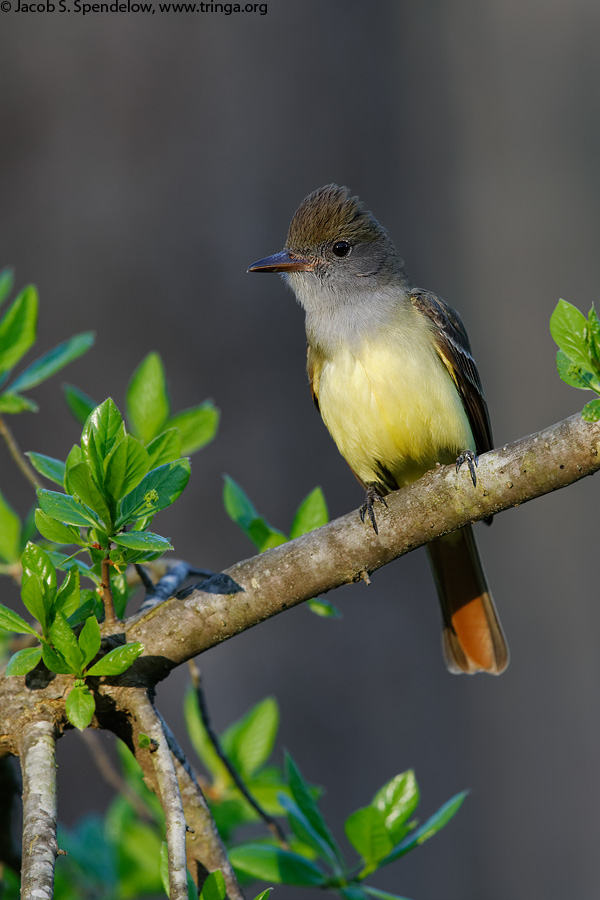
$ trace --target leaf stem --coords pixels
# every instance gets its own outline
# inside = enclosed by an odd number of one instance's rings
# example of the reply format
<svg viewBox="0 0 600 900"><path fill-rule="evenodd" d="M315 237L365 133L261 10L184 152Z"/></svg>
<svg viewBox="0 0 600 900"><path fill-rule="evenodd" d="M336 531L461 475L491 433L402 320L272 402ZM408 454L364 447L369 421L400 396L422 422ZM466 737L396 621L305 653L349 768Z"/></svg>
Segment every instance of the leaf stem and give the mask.
<svg viewBox="0 0 600 900"><path fill-rule="evenodd" d="M36 491L40 486L35 472L28 462L20 449L12 432L1 415L0 418L0 434L4 440L14 461L24 476L33 487Z"/></svg>
<svg viewBox="0 0 600 900"><path fill-rule="evenodd" d="M110 567L111 561L108 551L106 555L102 560L101 569L102 578L100 586L102 590L102 601L104 606L105 616L105 624L112 626L118 622L115 612L114 605L113 596L110 584Z"/></svg>

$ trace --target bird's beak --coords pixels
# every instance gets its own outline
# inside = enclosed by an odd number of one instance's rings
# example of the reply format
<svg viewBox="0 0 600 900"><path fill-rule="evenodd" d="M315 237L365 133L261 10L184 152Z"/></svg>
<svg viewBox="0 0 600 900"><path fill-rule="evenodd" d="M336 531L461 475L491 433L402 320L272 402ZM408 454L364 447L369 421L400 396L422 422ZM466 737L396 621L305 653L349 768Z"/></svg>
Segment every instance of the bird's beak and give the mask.
<svg viewBox="0 0 600 900"><path fill-rule="evenodd" d="M288 272L311 271L314 269L315 262L284 250L283 251L262 259L254 263L248 268L247 272Z"/></svg>

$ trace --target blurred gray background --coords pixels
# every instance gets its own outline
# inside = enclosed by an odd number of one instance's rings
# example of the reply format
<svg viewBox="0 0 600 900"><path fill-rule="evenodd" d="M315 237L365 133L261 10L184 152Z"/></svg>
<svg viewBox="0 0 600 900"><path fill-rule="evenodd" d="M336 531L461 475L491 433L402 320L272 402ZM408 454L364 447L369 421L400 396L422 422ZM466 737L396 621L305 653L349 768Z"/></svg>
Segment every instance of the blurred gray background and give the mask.
<svg viewBox="0 0 600 900"><path fill-rule="evenodd" d="M60 378L34 391L42 412L12 420L21 446L64 458L78 433L59 393L59 380L73 381L99 401L109 394L121 405L130 372L150 349L161 350L176 411L211 396L223 413L218 439L194 458L192 483L174 511L161 514L161 532L171 536L178 555L215 571L253 553L251 546L226 515L221 504L222 472L238 479L270 522L286 530L297 504L317 483L323 486L333 517L358 507L362 495L314 411L307 388L303 315L278 279L244 274L251 261L282 248L291 215L307 192L329 181L348 184L391 232L415 281L438 292L461 312L469 331L490 406L497 445L517 439L575 412L587 399L558 381L547 321L560 295L587 311L598 292L600 6L591 0L364 2L345 0L269 0L267 14L2 14L0 36L0 261L15 265L19 284L34 280L41 292L40 351L79 330L96 329L97 346ZM596 575L597 485L589 480L497 517L493 527L476 531L511 649L512 662L503 677L452 677L441 660L438 604L422 550L376 573L370 588L361 583L331 595L345 618L327 622L297 607L201 657L214 723L221 729L262 697L275 693L281 707L281 747L291 748L307 778L328 787L322 805L343 842L343 818L393 775L413 765L422 789L421 818L464 787L472 791L457 819L432 841L371 880L378 886L420 900L493 900L598 896L597 824L600 805L597 636L600 623ZM63 819L72 823L81 812L81 799L101 810L108 795L81 741L71 733L60 744L60 762L71 770L60 799ZM184 667L159 689L159 704L182 737L181 701L188 675ZM31 502L29 492L0 447L1 488L22 513ZM314 896L309 890L277 888L273 897L291 900Z"/></svg>

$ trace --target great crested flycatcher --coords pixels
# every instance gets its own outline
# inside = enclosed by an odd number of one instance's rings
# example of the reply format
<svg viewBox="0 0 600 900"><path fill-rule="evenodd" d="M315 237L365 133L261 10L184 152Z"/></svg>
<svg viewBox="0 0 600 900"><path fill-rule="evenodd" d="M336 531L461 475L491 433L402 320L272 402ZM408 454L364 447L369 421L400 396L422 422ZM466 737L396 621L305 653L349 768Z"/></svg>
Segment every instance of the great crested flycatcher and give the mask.
<svg viewBox="0 0 600 900"><path fill-rule="evenodd" d="M458 314L434 293L416 287L406 274L404 264L386 231L347 188L330 184L306 196L290 223L285 249L250 266L249 272L281 272L305 310L308 347L308 371L313 398L335 443L368 494L361 515L368 513L377 532L373 501L413 481L438 464L467 462L474 482L477 454L493 448L488 410L466 332ZM508 650L483 571L471 525L428 543L427 549L442 608L444 653L450 672L501 674L508 664Z"/></svg>

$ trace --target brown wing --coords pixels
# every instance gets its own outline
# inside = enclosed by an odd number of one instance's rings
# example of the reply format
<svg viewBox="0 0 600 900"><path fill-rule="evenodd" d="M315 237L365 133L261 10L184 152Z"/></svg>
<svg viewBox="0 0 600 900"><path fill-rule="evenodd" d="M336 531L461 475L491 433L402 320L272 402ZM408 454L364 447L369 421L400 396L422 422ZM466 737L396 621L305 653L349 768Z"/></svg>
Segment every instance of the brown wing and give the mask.
<svg viewBox="0 0 600 900"><path fill-rule="evenodd" d="M455 383L461 397L473 434L476 446L472 449L481 454L493 448L493 441L489 414L480 378L472 353L468 337L461 319L457 312L434 294L426 291L414 290L411 295L412 304L432 322L437 350Z"/></svg>

